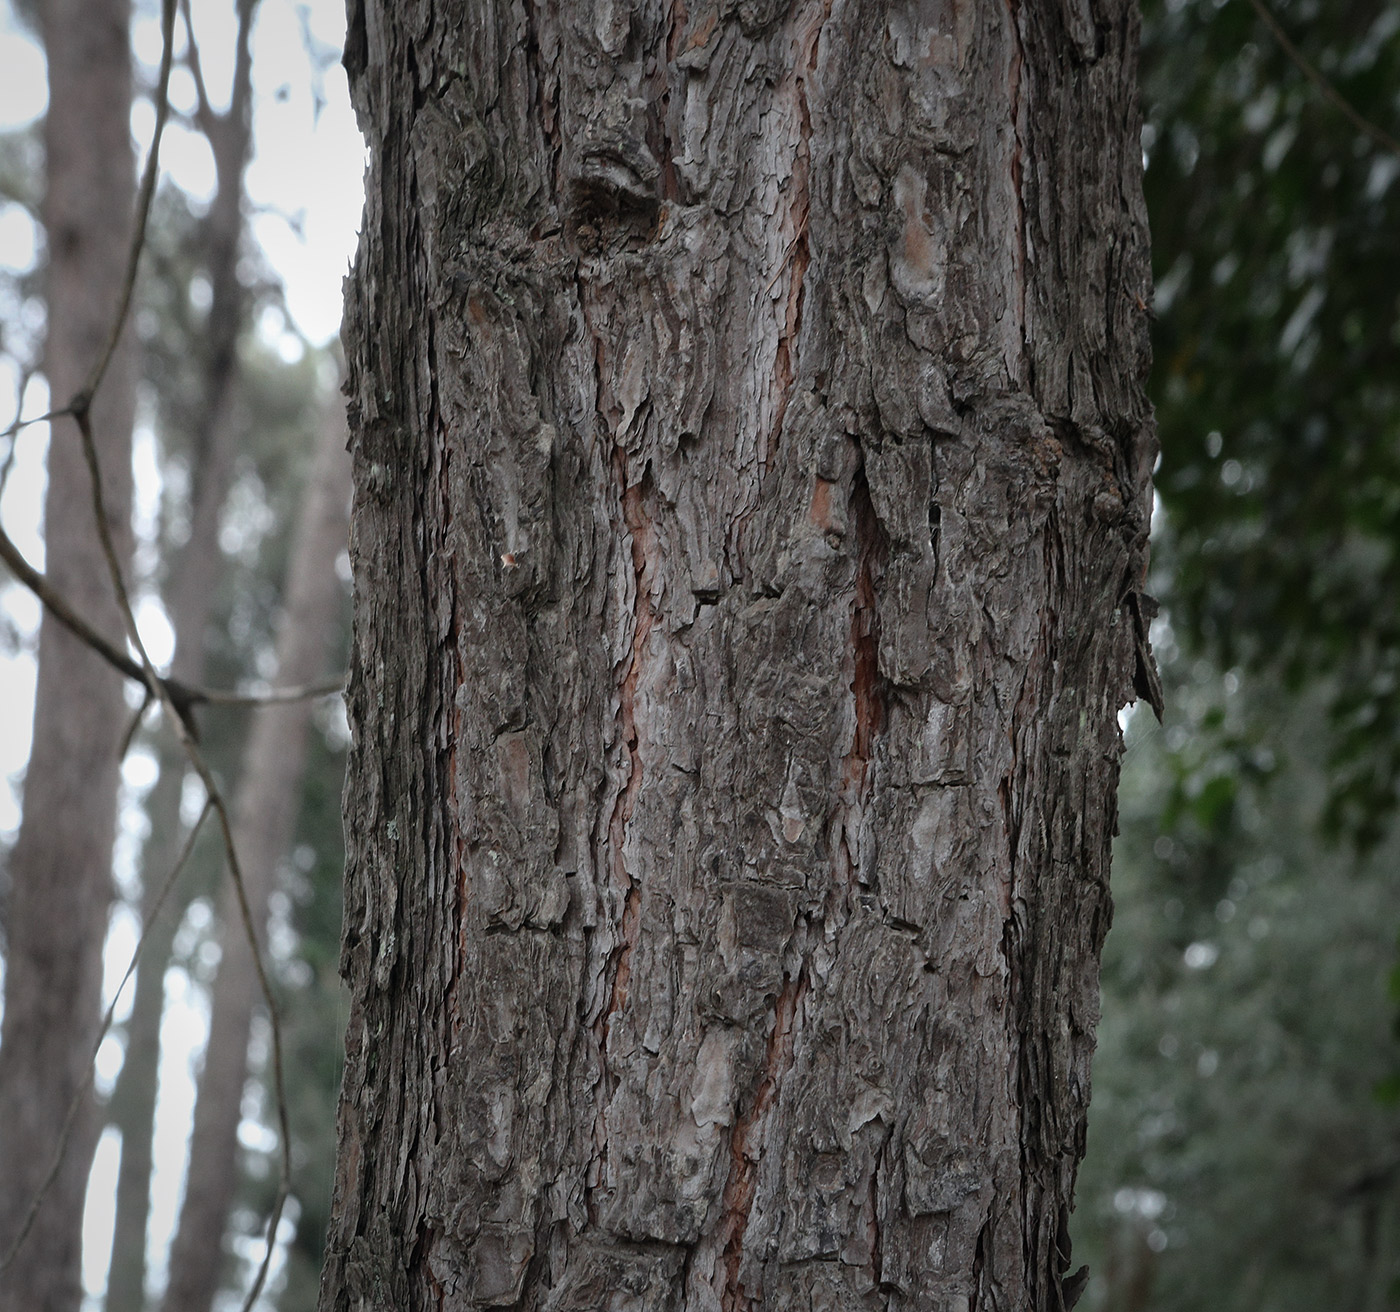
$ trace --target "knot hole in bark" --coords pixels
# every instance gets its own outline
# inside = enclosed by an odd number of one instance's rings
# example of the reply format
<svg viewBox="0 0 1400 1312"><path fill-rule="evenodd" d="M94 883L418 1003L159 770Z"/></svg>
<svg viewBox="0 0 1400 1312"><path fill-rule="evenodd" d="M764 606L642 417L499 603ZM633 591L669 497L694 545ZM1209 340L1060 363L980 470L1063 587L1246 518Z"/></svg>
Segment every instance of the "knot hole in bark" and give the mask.
<svg viewBox="0 0 1400 1312"><path fill-rule="evenodd" d="M579 250L591 255L618 247L634 248L655 238L660 212L661 169L644 138L630 131L613 130L588 143L578 154L567 185L569 227Z"/></svg>

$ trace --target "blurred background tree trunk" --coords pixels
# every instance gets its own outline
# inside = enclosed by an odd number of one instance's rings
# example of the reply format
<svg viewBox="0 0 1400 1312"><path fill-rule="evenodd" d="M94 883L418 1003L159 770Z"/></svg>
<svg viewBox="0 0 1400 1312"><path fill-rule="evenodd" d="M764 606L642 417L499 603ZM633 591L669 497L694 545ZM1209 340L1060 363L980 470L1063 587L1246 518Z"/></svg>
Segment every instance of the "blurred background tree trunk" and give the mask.
<svg viewBox="0 0 1400 1312"><path fill-rule="evenodd" d="M8 1249L55 1152L66 1110L85 1077L100 1019L103 948L112 893L111 874L122 736L129 716L118 674L46 615L42 621L32 753L25 778L23 819L10 864L3 1036L0 1040L0 1253ZM49 107L45 126L46 192L42 210L47 245L45 370L52 406L64 406L86 382L115 319L131 231L135 178L130 126L132 81L127 0L44 0L39 9L49 73ZM86 1183L96 1136L95 1108L88 1102L29 1238L12 1266L0 1276L0 1307L7 1312L75 1312L81 1301L81 1226ZM96 627L121 642L124 632L94 524L89 477L74 422L64 417L51 425L45 510L46 574ZM106 511L124 568L130 555L131 447L136 371L133 334L125 334L92 408L91 421L105 483Z"/></svg>
<svg viewBox="0 0 1400 1312"><path fill-rule="evenodd" d="M251 32L255 0L241 0L230 106L222 115L211 110L201 75L198 123L209 141L216 168L217 190L200 227L202 264L212 292L198 363L198 401L190 438L189 534L170 573L165 602L174 640L170 674L194 686L206 682L206 629L224 562L219 543L220 520L233 477L240 431L233 418L239 375L238 343L245 326L248 294L238 275L245 224L244 176L251 151ZM152 932L138 967L121 1071L109 1105L110 1122L120 1131L122 1144L105 1312L141 1312L145 1305L146 1252L164 988L176 931L198 885L187 877L178 884ZM159 774L147 803L149 831L141 859L143 920L149 917L154 899L186 839L180 809L189 762L168 727L160 736L156 750Z"/></svg>
<svg viewBox="0 0 1400 1312"><path fill-rule="evenodd" d="M232 885L226 880L220 892L218 969L212 989L210 1032L199 1083L185 1195L170 1261L169 1281L162 1306L166 1312L209 1312L224 1272L225 1237L238 1183L238 1130L242 1115L252 1017L261 997L254 964ZM285 687L315 682L327 669L328 639L336 630L342 594L334 563L345 546L350 485L343 400L338 390L329 399L294 536L277 637L277 681ZM235 809L235 838L253 921L260 935L265 966L271 971L266 934L269 900L277 882L279 866L289 854L301 803L302 781L313 702L305 701L257 709L245 751Z"/></svg>

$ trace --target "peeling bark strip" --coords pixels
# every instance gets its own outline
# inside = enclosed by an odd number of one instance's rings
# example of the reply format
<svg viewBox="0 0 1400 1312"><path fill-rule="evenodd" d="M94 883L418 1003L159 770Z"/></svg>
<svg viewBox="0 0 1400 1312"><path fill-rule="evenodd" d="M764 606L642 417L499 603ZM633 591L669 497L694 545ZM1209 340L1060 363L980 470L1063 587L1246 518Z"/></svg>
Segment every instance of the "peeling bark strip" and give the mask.
<svg viewBox="0 0 1400 1312"><path fill-rule="evenodd" d="M344 969L353 989L337 1186L322 1309L1059 1309L1069 1302L1067 1212L1083 1141L1120 743L1115 714L1131 694L1154 438L1143 393L1148 279L1135 95L1136 14L1129 0L864 0L367 0L353 4L346 60L372 155L364 236L349 300L357 606Z"/></svg>

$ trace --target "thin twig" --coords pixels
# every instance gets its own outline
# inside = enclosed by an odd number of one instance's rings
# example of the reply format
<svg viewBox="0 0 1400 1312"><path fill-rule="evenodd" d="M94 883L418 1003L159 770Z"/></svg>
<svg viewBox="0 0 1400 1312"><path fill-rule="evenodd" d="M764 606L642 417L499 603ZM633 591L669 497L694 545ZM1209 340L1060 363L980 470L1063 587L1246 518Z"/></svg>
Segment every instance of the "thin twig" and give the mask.
<svg viewBox="0 0 1400 1312"><path fill-rule="evenodd" d="M277 1195L267 1223L264 1255L241 1311L250 1312L265 1282L275 1248L277 1230L290 1188L291 1159L289 1117L286 1097L280 1020L258 944L256 929L243 878L237 859L231 824L222 797L215 795L215 802L241 918L259 983L269 1016L274 1080L280 1138L280 1168ZM207 768L195 749L190 757L203 777L207 775Z"/></svg>
<svg viewBox="0 0 1400 1312"><path fill-rule="evenodd" d="M132 716L118 749L118 760L124 762L137 733L143 723L148 712L155 703L148 690L143 697L142 702Z"/></svg>
<svg viewBox="0 0 1400 1312"><path fill-rule="evenodd" d="M1287 56L1323 94L1361 132L1392 153L1400 156L1400 140L1364 117L1304 55L1288 36L1263 0L1250 0L1252 7L1271 32Z"/></svg>
<svg viewBox="0 0 1400 1312"><path fill-rule="evenodd" d="M163 132L169 112L168 90L172 66L175 0L164 0L162 7L162 28L163 48L155 100L156 115L153 134L138 194L133 233L123 284L112 326L105 343L82 389L69 403L69 408L76 418L87 411L111 361L127 319L145 239L146 230L158 174L158 157Z"/></svg>
<svg viewBox="0 0 1400 1312"><path fill-rule="evenodd" d="M121 673L144 686L148 683L142 666L90 625L70 602L49 583L46 577L28 562L4 529L0 525L0 557L18 579L64 627ZM281 704L328 695L344 690L344 676L316 684L268 689L262 692L214 689L189 684L173 677L157 675L177 714L197 739L198 735L192 714L194 708L203 705L252 706Z"/></svg>
<svg viewBox="0 0 1400 1312"><path fill-rule="evenodd" d="M176 880L189 859L202 826L213 805L208 797L173 867L165 879L147 916L127 967L107 1009L97 1035L84 1077L69 1103L48 1171L31 1201L21 1227L0 1262L0 1272L6 1270L13 1262L32 1228L41 1206L57 1175L67 1148L77 1116L92 1086L97 1056L113 1022L117 1004L137 965L150 933Z"/></svg>
<svg viewBox="0 0 1400 1312"><path fill-rule="evenodd" d="M205 811L212 809L218 815L225 853L254 967L269 1016L281 1151L278 1193L269 1219L266 1252L243 1309L249 1312L265 1282L290 1181L290 1139L279 1015L261 954L226 805L217 784L196 743L192 723L174 701L170 682L157 674L140 635L106 513L101 472L91 426L91 402L104 377L128 315L157 177L159 144L168 113L168 89L172 59L176 0L164 0L162 8L163 51L157 91L155 128L141 186L123 290L111 330L85 385L67 406L78 427L89 472L91 496L97 531L129 642L139 658L138 667L70 611L68 616L87 630L89 643L127 674L131 665L154 699L159 700L182 747L206 789ZM58 1170L76 1114L76 1099L59 1138L54 1165L31 1205L29 1217L0 1266L0 1270L13 1261ZM93 1078L96 1051L88 1065L82 1097ZM28 567L16 550L7 560L15 569L16 559ZM244 13L251 14L251 6L245 2Z"/></svg>
<svg viewBox="0 0 1400 1312"><path fill-rule="evenodd" d="M24 586L28 588L60 623L124 675L145 683L145 678L141 667L88 623L64 597L50 586L46 578L27 561L4 529L0 526L0 557Z"/></svg>
<svg viewBox="0 0 1400 1312"><path fill-rule="evenodd" d="M84 392L71 403L88 469L95 523L116 599L133 649L139 657L143 680L152 695L159 699L187 756L205 786L207 798L219 818L227 862L257 978L269 1018L281 1153L278 1191L269 1221L266 1250L242 1312L249 1312L264 1284L275 1245L276 1231L290 1186L290 1134L283 1064L280 1018L265 967L236 849L231 821L221 792L196 743L190 722L180 713L167 686L155 670L140 635L106 514L101 471L91 427L91 399L105 372L128 313L155 185L160 138L168 112L168 86L172 56L176 0L164 0L162 19L164 45L157 93L156 124L142 187L123 295L106 348ZM245 2L243 12L246 22L252 7Z"/></svg>
<svg viewBox="0 0 1400 1312"><path fill-rule="evenodd" d="M35 372L34 366L27 364L19 364L19 374L16 391L16 417L12 426L8 431L9 443L0 472L0 496L4 494L17 452L17 437L18 427L22 426L21 419L24 397Z"/></svg>
<svg viewBox="0 0 1400 1312"><path fill-rule="evenodd" d="M311 684L272 688L265 691L249 691L198 689L200 704L259 707L308 700L343 692L345 687L345 675L340 675L329 679Z"/></svg>
<svg viewBox="0 0 1400 1312"><path fill-rule="evenodd" d="M259 985L269 1016L281 1153L279 1187L270 1222L268 1248L243 1312L248 1312L264 1282L272 1254L276 1228L287 1196L290 1180L290 1137L283 1068L280 1020L258 942L257 933L242 874L227 807L217 783L197 745L186 720L180 714L163 680L156 672L140 635L105 511L102 479L88 408L74 413L88 470L95 521L114 592L131 644L139 656L143 679L151 694L160 700L181 745L204 785L210 803L218 817L228 866Z"/></svg>
<svg viewBox="0 0 1400 1312"><path fill-rule="evenodd" d="M40 423L48 422L72 413L71 406L66 406L45 412L28 418L17 417L0 435L11 439L23 428Z"/></svg>
<svg viewBox="0 0 1400 1312"><path fill-rule="evenodd" d="M195 85L196 99L195 122L207 137L212 137L219 117L212 105L203 75L202 64L195 39L189 0L180 0L181 15L184 21L187 42L185 63Z"/></svg>
<svg viewBox="0 0 1400 1312"><path fill-rule="evenodd" d="M280 1132L280 1171L278 1192L269 1224L269 1239L264 1258L243 1311L248 1312L260 1291L270 1263L276 1231L290 1184L290 1139L283 1064L280 1020L263 960L234 839L232 826L224 798L184 719L180 715L162 679L155 670L140 635L105 512L102 480L88 409L74 415L80 432L84 456L88 467L94 517L112 585L131 645L139 656L144 681L151 694L160 700L182 747L204 785L209 802L218 817L228 867L259 985L269 1016L275 1090Z"/></svg>

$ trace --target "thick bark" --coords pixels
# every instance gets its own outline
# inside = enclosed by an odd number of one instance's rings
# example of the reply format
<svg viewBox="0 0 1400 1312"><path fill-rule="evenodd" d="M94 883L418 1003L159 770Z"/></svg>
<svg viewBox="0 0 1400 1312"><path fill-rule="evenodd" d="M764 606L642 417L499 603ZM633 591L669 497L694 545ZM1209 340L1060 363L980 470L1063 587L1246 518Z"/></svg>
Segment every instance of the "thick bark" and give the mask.
<svg viewBox="0 0 1400 1312"><path fill-rule="evenodd" d="M252 1014L260 999L256 971L232 889L226 886L220 909L220 963L212 991L210 1032L199 1082L185 1195L171 1255L169 1280L162 1305L166 1312L208 1312L223 1275L224 1240L238 1179L237 1148ZM337 394L330 404L297 523L277 638L278 680L287 685L314 682L325 670L328 644L343 595L333 565L345 542L350 477L343 409ZM303 702L259 709L244 756L235 814L235 838L252 918L262 932L279 865L292 844L299 807L311 703Z"/></svg>
<svg viewBox="0 0 1400 1312"><path fill-rule="evenodd" d="M67 1108L85 1076L97 1030L119 774L118 750L127 715L119 675L46 615L41 625L33 745L25 779L23 819L13 855L4 1019L0 1056L0 1252L7 1250L49 1165ZM131 75L126 0L49 0L39 8L48 62L50 102L45 128L47 192L43 210L48 252L45 369L54 405L64 405L83 386L111 328L126 262L134 194L134 162L130 138ZM12 1268L0 1275L0 1310L77 1309L81 1299L80 1240L84 1196L96 1128L91 1104L84 1108L56 1179ZM93 520L89 478L75 425L66 419L53 423L44 516L48 578L95 625L113 637L123 632ZM114 358L90 413L105 485L107 515L123 560L130 552L131 433L134 405L134 354L128 336Z"/></svg>
<svg viewBox="0 0 1400 1312"><path fill-rule="evenodd" d="M824 0L353 4L346 60L371 153L364 235L349 298L356 592L344 967L352 991L335 1200L321 1308L1057 1309L1074 1299L1066 1221L1083 1140L1120 742L1116 713L1148 675L1139 634L1153 436L1145 397L1147 267L1135 90L1136 12L1131 0L993 4Z"/></svg>
<svg viewBox="0 0 1400 1312"><path fill-rule="evenodd" d="M246 317L247 294L237 275L243 228L244 175L251 149L251 3L242 3L230 107L224 116L200 116L215 158L217 189L203 224L205 258L212 294L201 365L202 395L191 441L190 531L171 576L166 605L175 640L171 674L191 685L202 684L205 666L204 636L223 558L218 541L219 523L232 479L237 441L232 409L238 373L237 343ZM136 977L122 1069L110 1103L110 1117L122 1136L113 1240L105 1312L140 1312L145 1307L146 1241L165 978L178 925L189 899L176 893L150 934ZM158 779L147 804L150 835L142 854L143 916L149 917L154 900L185 839L179 808L189 763L169 731L160 739Z"/></svg>

